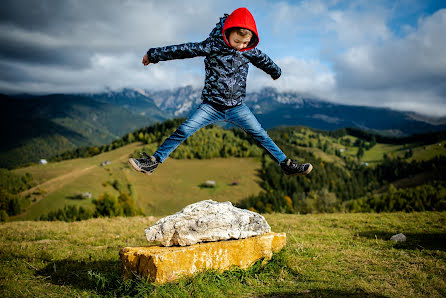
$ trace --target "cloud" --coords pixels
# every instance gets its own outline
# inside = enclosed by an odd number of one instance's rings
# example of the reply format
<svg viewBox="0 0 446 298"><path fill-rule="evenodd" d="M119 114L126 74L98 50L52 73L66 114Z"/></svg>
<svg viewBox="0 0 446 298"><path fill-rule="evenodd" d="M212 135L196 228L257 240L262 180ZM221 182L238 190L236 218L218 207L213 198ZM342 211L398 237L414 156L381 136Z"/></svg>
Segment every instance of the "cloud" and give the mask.
<svg viewBox="0 0 446 298"><path fill-rule="evenodd" d="M119 1L54 1L48 0L34 1L16 0L3 2L0 15L0 92L36 92L41 93L99 91L106 87L116 89L125 87L168 88L189 84L199 87L196 73L189 69L198 67L196 61L177 62L150 66L150 71L141 64L142 57L148 48L162 45L189 42L191 38L204 39L216 23L216 4L203 5L197 0L187 1Z"/></svg>
<svg viewBox="0 0 446 298"><path fill-rule="evenodd" d="M255 15L261 35L260 49L272 57L282 69L282 77L275 82L266 74L252 66L248 80L248 92L266 86L271 86L284 91L294 91L307 95L339 103L380 106L420 112L433 115L446 115L446 12L444 8L433 13L422 12L422 2L414 0L391 3L384 1L280 1L257 0L243 2ZM239 1L183 1L103 0L93 1L5 0L0 13L0 92L29 92L36 93L101 91L105 88L118 89L125 87L160 89L191 85L197 88L203 87L204 71L202 58L173 61L143 67L140 60L148 48L205 39L223 12L230 12L241 5ZM418 22L407 22L407 16L418 16Z"/></svg>
<svg viewBox="0 0 446 298"><path fill-rule="evenodd" d="M351 103L358 100L358 96L367 103L373 103L400 109L405 108L429 114L446 115L446 37L444 33L446 29L446 9L438 11L432 15L419 20L418 29L409 34L403 38L393 38L382 45L364 45L352 47L334 59L334 70L336 74L336 87L337 96L346 102Z"/></svg>
<svg viewBox="0 0 446 298"><path fill-rule="evenodd" d="M315 27L320 39L320 52L309 58L292 60L279 59L285 69L284 77L287 82L276 86L320 97L330 101L349 104L387 107L400 110L409 110L431 115L446 116L446 30L446 9L441 9L433 14L421 16L415 26L404 24L397 28L389 28L390 21L398 12L399 6L385 7L380 3L350 2L346 3L314 1L303 1L298 4L292 5L284 2L277 4L270 16L280 19L275 25L276 32L286 32L297 39L301 36L313 32ZM305 46L297 44L296 55ZM311 30L305 27L311 23ZM271 85L268 81L261 83ZM320 67L327 64L328 68Z"/></svg>
<svg viewBox="0 0 446 298"><path fill-rule="evenodd" d="M267 86L275 88L282 91L297 91L303 94L324 98L329 97L335 86L335 81L334 74L324 65L320 61L314 60L307 61L302 59L297 59L294 57L284 57L286 58L276 59L276 63L281 67L282 73L281 77L277 80L272 80L272 78L261 70L251 67L247 83L248 87L248 91L252 91L260 89Z"/></svg>
<svg viewBox="0 0 446 298"><path fill-rule="evenodd" d="M89 68L80 69L55 67L50 65L9 63L0 62L0 68L6 69L0 73L0 89L12 93L19 93L23 92L34 93L53 93L64 92L68 93L89 92L100 92L106 89L115 90L130 86L134 88L159 89L166 89L189 85L199 88L203 86L204 73L192 71L179 61L172 61L168 63L161 63L144 67L141 62L141 57L133 54L128 53L119 55L107 54L96 54L91 57L92 62ZM199 64L203 61L190 61L189 65Z"/></svg>

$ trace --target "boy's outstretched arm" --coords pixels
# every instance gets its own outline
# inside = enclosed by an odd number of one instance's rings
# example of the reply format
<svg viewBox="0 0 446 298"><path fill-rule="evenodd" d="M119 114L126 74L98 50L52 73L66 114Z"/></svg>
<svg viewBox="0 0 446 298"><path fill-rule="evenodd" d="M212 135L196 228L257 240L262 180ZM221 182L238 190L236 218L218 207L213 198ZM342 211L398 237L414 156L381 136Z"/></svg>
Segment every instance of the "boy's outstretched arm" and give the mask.
<svg viewBox="0 0 446 298"><path fill-rule="evenodd" d="M279 78L281 75L281 70L279 66L273 62L273 60L265 54L255 47L254 49L245 52L247 57L253 65L261 69L268 74L275 80Z"/></svg>
<svg viewBox="0 0 446 298"><path fill-rule="evenodd" d="M207 56L210 52L210 48L208 40L204 40L206 41L195 43L188 43L176 45L154 48L149 49L143 59L143 64L147 65L150 63L157 63L160 61L165 61L169 60L180 59L191 58L199 56ZM147 60L145 58L147 54Z"/></svg>

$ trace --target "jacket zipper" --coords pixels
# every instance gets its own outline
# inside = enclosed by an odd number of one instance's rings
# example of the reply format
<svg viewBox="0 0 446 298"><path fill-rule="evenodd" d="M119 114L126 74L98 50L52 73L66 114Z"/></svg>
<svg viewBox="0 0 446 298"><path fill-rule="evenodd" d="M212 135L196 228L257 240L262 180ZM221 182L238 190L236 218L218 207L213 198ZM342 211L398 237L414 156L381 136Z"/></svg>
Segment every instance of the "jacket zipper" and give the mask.
<svg viewBox="0 0 446 298"><path fill-rule="evenodd" d="M236 52L233 58L232 65L232 69L233 73L231 78L232 82L232 88L230 97L231 103L230 103L232 107L233 102L234 92L235 81L235 77L236 73L235 74L235 69L234 64L236 56L237 58L238 53Z"/></svg>

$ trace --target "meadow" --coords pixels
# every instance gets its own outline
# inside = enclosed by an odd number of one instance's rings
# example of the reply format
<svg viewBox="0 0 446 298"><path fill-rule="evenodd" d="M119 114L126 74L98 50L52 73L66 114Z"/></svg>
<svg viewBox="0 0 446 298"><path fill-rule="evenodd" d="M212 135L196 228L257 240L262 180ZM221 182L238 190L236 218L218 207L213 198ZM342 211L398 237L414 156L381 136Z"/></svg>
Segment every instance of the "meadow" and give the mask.
<svg viewBox="0 0 446 298"><path fill-rule="evenodd" d="M217 158L209 160L177 160L169 158L165 163L159 166L156 173L150 176L139 173L130 168L127 161L131 153L143 146L139 143L133 143L121 148L92 157L74 159L16 169L15 172L21 175L30 172L38 185L22 194L31 196L31 206L23 213L10 219L13 220L33 220L44 214L62 208L67 205L75 205L87 207L91 206L91 200L76 200L72 198L78 193L90 192L95 199L105 192L115 196L119 193L108 182L117 181L124 185L131 185L136 206L140 208L148 215L167 215L185 206L197 201L209 199L217 201L229 201L236 202L252 194L256 194L261 190L257 182L256 173L261 163L253 158ZM201 187L206 180L214 180L218 185L213 189ZM102 161L110 161L109 165L101 166Z"/></svg>
<svg viewBox="0 0 446 298"><path fill-rule="evenodd" d="M304 215L290 214L270 214L264 215L274 232L287 232L287 247L263 268L259 262L247 271L235 269L222 273L207 271L190 278L164 285L151 284L139 279L123 282L120 278L121 269L118 252L122 247L148 245L143 230L154 223L159 218L151 217L129 217L101 218L69 223L64 222L22 221L0 223L0 297L46 296L57 297L95 296L212 297L241 296L284 297L300 295L307 297L367 296L372 297L444 297L446 293L446 212L426 212L398 213L319 214ZM407 241L398 243L389 240L391 236L400 232L407 236Z"/></svg>
<svg viewBox="0 0 446 298"><path fill-rule="evenodd" d="M217 201L229 201L236 203L261 191L259 173L261 166L261 159L256 157L244 158L180 159L168 158L165 163L159 166L154 175L149 176L133 171L127 163L129 156L143 149L153 152L156 143L144 144L137 141L122 147L90 157L64 160L43 165L36 165L15 169L14 172L20 175L31 173L37 186L19 195L31 197L31 205L22 213L16 216L11 216L9 220L33 220L52 211L56 211L70 205L92 208L91 200L80 200L72 199L77 195L87 192L91 193L92 198L97 198L105 192L113 196L119 196L118 190L113 187L113 183L118 183L128 189L136 204L146 215L161 216L171 214L179 208L201 200L210 199ZM338 138L304 127L273 129L272 136L281 140L288 140L300 150L308 152L326 163L330 163L343 168L349 162L365 164L372 168L382 161L385 155L391 158L404 158L408 161L416 161L427 160L435 156L446 156L445 141L426 145L415 143L398 145L379 143L373 145L355 136L347 135ZM416 185L435 179L428 171L393 183L400 187ZM217 127L202 129L203 139L212 138L213 134L222 134L223 130ZM217 188L204 188L203 183L208 180L216 181ZM182 150L190 149L198 144L192 143L188 145L181 145ZM362 157L356 156L360 147L365 149ZM406 151L411 149L411 157L405 157ZM103 166L99 164L108 160L110 164ZM191 137L198 140L200 136Z"/></svg>

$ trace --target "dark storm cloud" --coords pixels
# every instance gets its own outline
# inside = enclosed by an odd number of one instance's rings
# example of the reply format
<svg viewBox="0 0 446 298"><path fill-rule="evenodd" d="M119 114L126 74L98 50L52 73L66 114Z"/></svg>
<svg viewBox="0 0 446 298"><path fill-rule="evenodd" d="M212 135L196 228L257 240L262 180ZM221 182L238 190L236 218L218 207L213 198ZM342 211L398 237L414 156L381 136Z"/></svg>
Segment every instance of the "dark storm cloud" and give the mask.
<svg viewBox="0 0 446 298"><path fill-rule="evenodd" d="M81 5L82 1L7 1L3 1L0 16L0 58L8 61L12 60L24 63L35 63L49 65L62 65L69 68L80 69L90 67L92 54L96 51L105 48L112 51L115 49L111 46L107 47L106 42L102 42L102 48L99 42L93 42L96 40L103 41L104 32L95 38L97 31L105 30L107 22L112 26L113 20L116 16L116 12L110 9L106 1L94 1L87 5Z"/></svg>
<svg viewBox="0 0 446 298"><path fill-rule="evenodd" d="M35 43L28 40L17 40L5 38L5 35L0 35L0 59L11 61L11 60L23 63L33 63L51 65L61 65L68 66L75 69L80 69L89 67L91 63L90 62L91 52L81 48L74 48L71 46L56 46L43 43Z"/></svg>
<svg viewBox="0 0 446 298"><path fill-rule="evenodd" d="M186 5L169 1L165 3L154 1L67 1L45 0L39 1L7 0L2 3L0 18L0 56L7 60L11 59L33 63L52 64L61 64L76 68L84 68L89 66L91 58L95 53L104 54L121 54L133 51L141 53L151 44L157 44L174 40L186 39L183 33L189 27L193 26L194 16L200 13L204 8L184 12L175 16ZM206 14L203 14L202 20L206 20ZM189 5L195 5L193 0Z"/></svg>
<svg viewBox="0 0 446 298"><path fill-rule="evenodd" d="M164 1L134 0L130 1L112 0L87 1L77 0L57 1L41 0L37 1L15 0L2 1L2 8L0 12L0 92L69 92L102 90L108 88L165 86L172 88L178 84L197 81L196 77L187 70L179 71L178 65L171 63L167 66L150 66L150 73L147 68L142 67L141 58L149 47L186 42L196 39L204 39L216 21L215 2L204 5L200 0L182 1ZM189 77L185 78L183 73L188 73ZM195 65L189 61L185 65Z"/></svg>

